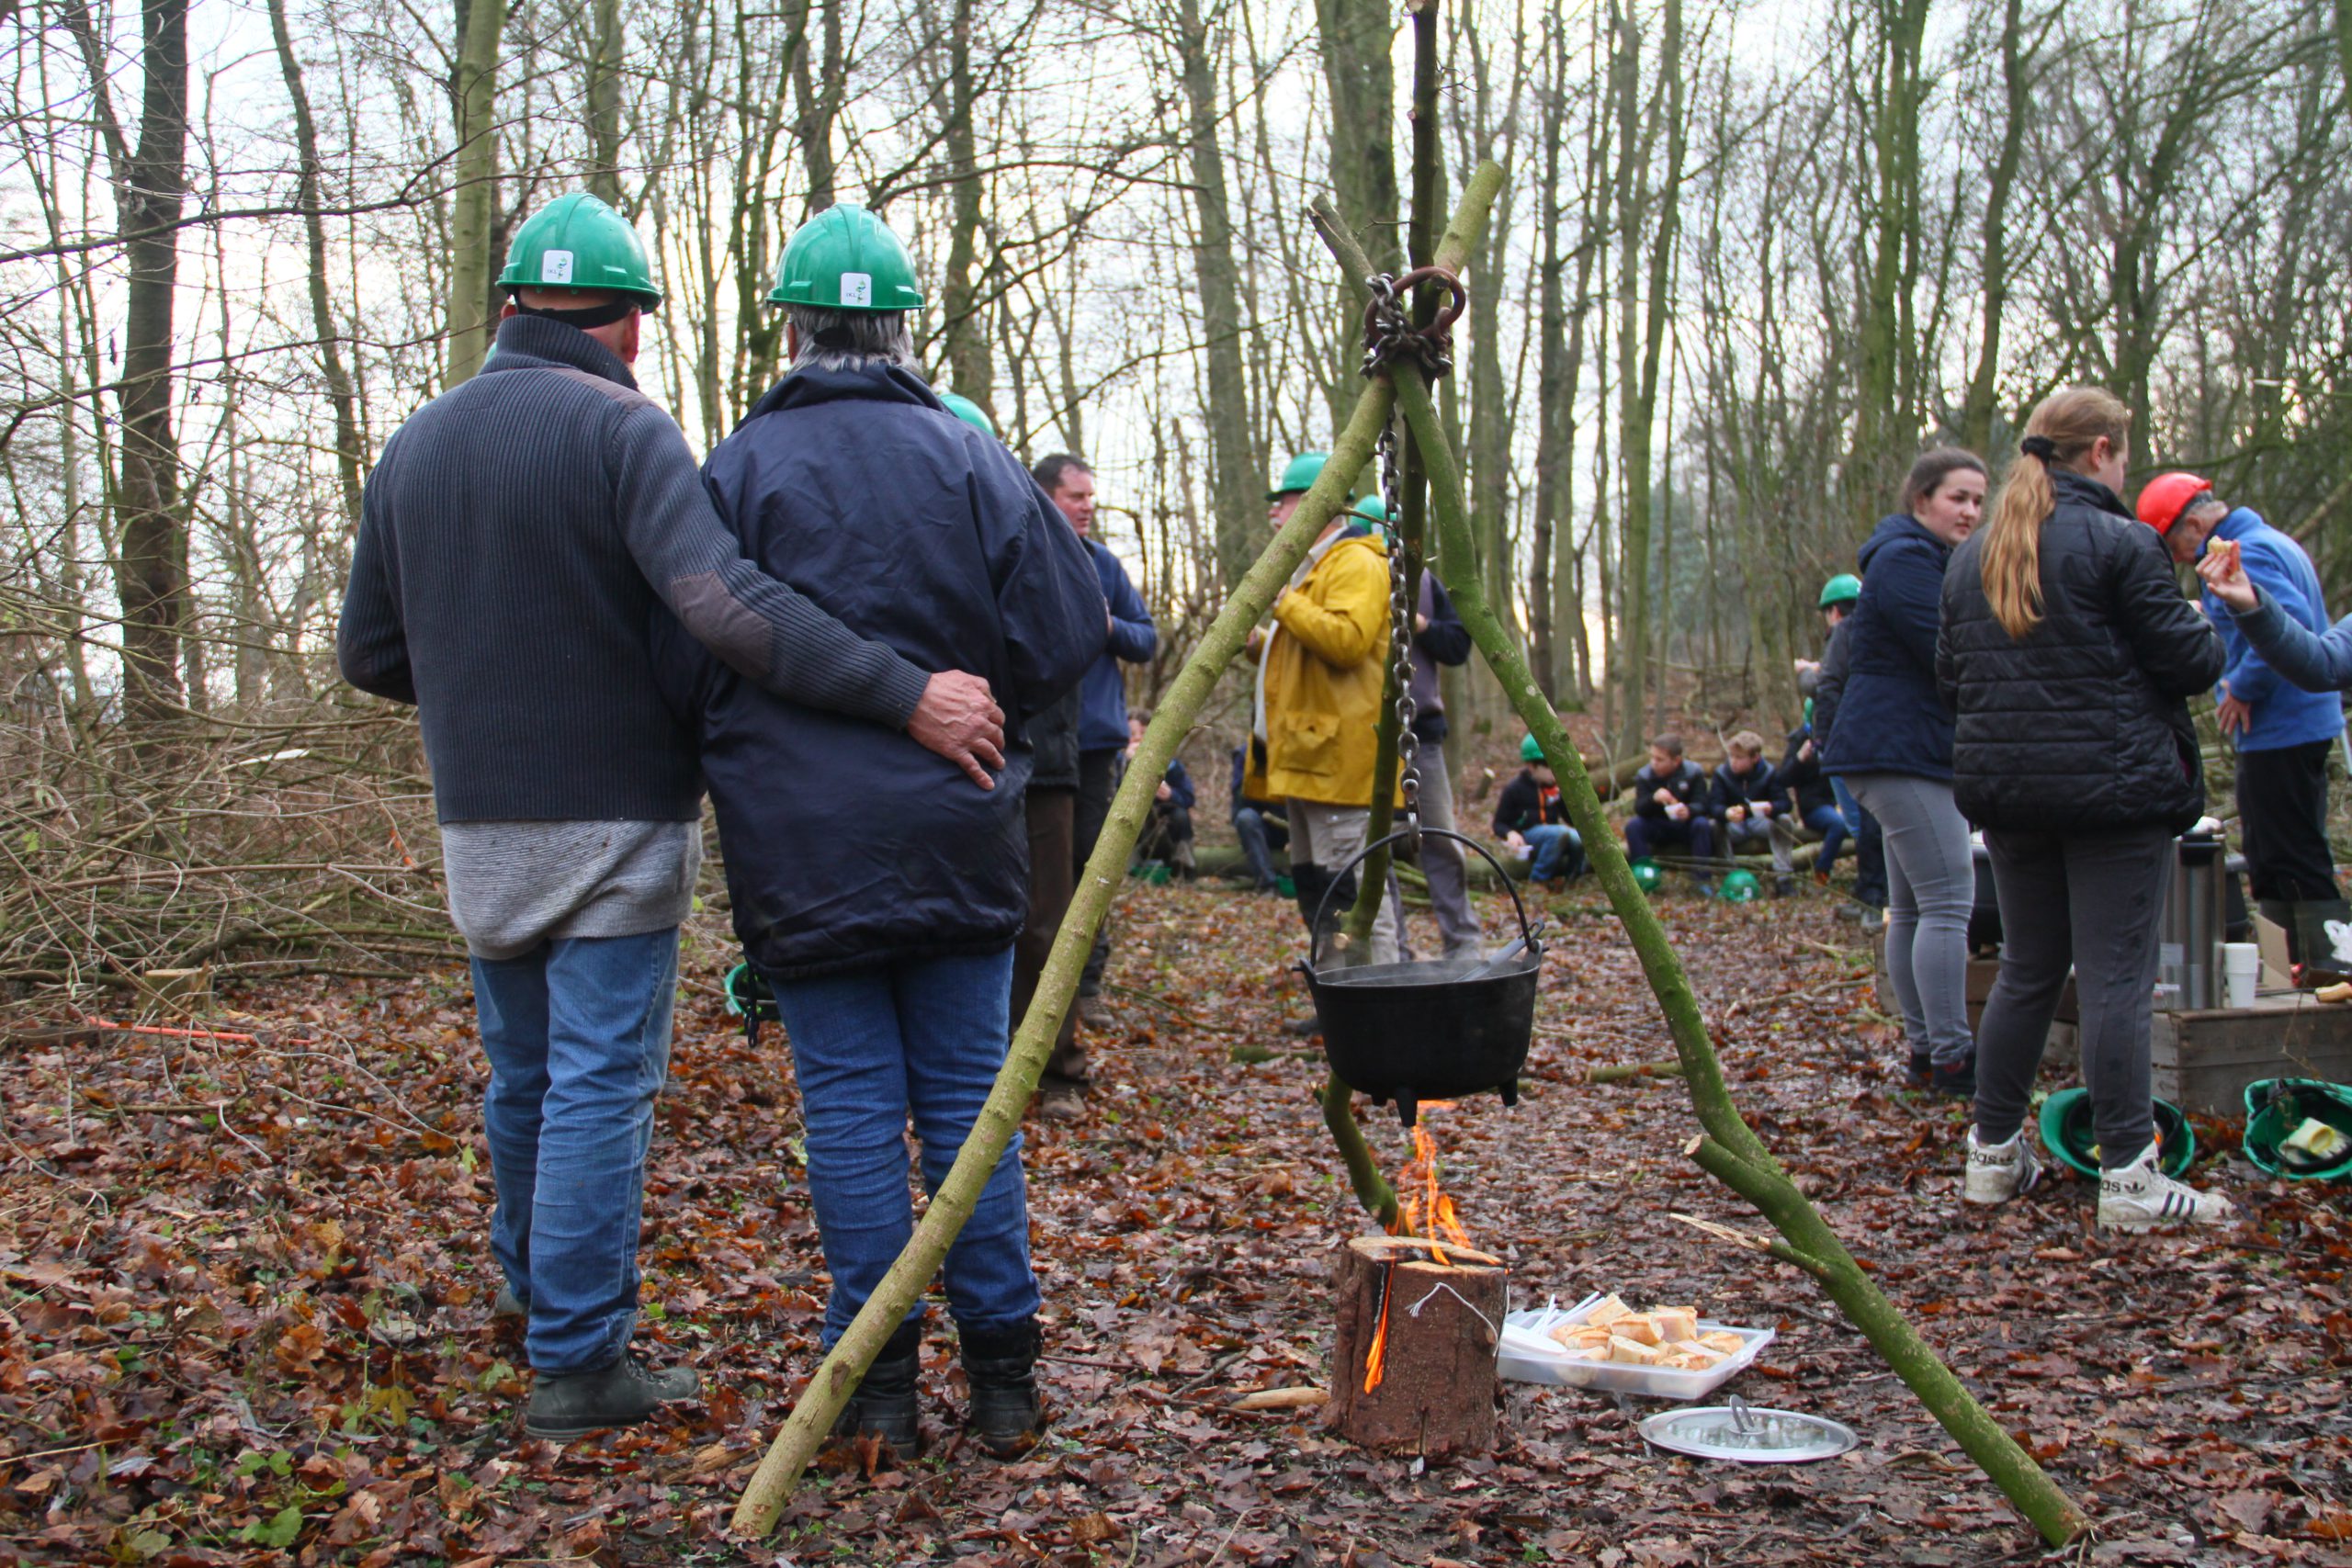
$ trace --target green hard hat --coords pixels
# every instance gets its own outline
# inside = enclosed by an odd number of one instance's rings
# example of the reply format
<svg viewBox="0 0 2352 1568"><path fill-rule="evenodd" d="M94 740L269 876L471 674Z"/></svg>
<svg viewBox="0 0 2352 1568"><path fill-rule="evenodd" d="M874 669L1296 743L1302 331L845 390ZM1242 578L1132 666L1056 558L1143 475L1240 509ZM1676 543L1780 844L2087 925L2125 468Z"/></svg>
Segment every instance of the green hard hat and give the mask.
<svg viewBox="0 0 2352 1568"><path fill-rule="evenodd" d="M1311 488L1319 478L1329 456L1321 450L1299 453L1289 460L1274 488L1268 491L1267 498L1270 502L1286 493L1304 491Z"/></svg>
<svg viewBox="0 0 2352 1568"><path fill-rule="evenodd" d="M996 427L988 414L978 403L953 391L938 393L939 397L949 412L965 423L991 436L997 435Z"/></svg>
<svg viewBox="0 0 2352 1568"><path fill-rule="evenodd" d="M1530 733L1524 737L1520 750L1520 756L1523 762L1532 763L1544 761L1544 754L1540 742Z"/></svg>
<svg viewBox="0 0 2352 1568"><path fill-rule="evenodd" d="M2352 1176L2352 1088L2320 1080L2298 1078L2256 1080L2244 1092L2246 1118L2243 1142L2248 1159L2265 1172L2290 1179L2340 1179ZM2290 1143L2306 1122L2318 1121L2347 1140L2340 1148L2314 1156Z"/></svg>
<svg viewBox="0 0 2352 1568"><path fill-rule="evenodd" d="M497 281L501 288L548 288L606 290L634 297L646 310L658 308L663 297L654 283L645 248L629 221L604 201L583 191L557 197L531 216L516 231L509 246L506 264Z"/></svg>
<svg viewBox="0 0 2352 1568"><path fill-rule="evenodd" d="M725 979L726 1010L734 1016L752 1016L763 1021L775 1021L780 1016L773 992L763 978L745 962L740 962L729 971Z"/></svg>
<svg viewBox="0 0 2352 1568"><path fill-rule="evenodd" d="M1630 871L1638 887L1645 894L1656 893L1663 884L1664 874L1659 863L1653 859L1645 858L1631 862Z"/></svg>
<svg viewBox="0 0 2352 1568"><path fill-rule="evenodd" d="M2087 1090L2075 1087L2053 1093L2042 1103L2038 1124L2045 1149L2080 1174L2095 1178L2100 1175L2101 1162ZM2179 1109L2161 1099L2152 1100L2152 1111L2159 1145L2158 1167L2166 1174L2177 1178L2185 1174L2195 1157L2195 1133Z"/></svg>
<svg viewBox="0 0 2352 1568"><path fill-rule="evenodd" d="M1859 578L1850 573L1841 573L1832 578L1824 585L1819 597L1818 607L1825 610L1838 604L1849 604L1858 601L1861 591L1861 583Z"/></svg>
<svg viewBox="0 0 2352 1568"><path fill-rule="evenodd" d="M1380 527L1385 527L1388 521L1388 513L1384 500L1377 494L1361 497L1351 504L1350 514L1356 518Z"/></svg>
<svg viewBox="0 0 2352 1568"><path fill-rule="evenodd" d="M899 239L880 218L862 207L841 203L816 215L797 231L785 249L775 287L766 299L774 305L797 304L815 308L880 311L913 310L924 303L911 260Z"/></svg>
<svg viewBox="0 0 2352 1568"><path fill-rule="evenodd" d="M1728 902L1742 903L1754 901L1761 897L1761 884L1755 874L1744 868L1729 871L1723 878L1719 887L1720 897Z"/></svg>

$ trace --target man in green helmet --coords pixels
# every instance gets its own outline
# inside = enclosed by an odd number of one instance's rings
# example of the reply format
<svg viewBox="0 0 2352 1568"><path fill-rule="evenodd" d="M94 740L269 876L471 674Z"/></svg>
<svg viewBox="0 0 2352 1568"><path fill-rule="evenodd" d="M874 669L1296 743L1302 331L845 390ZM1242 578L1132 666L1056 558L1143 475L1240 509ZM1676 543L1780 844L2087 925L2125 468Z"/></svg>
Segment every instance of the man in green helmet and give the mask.
<svg viewBox="0 0 2352 1568"><path fill-rule="evenodd" d="M831 1285L820 1340L831 1348L878 1288L914 1229L906 1134L916 1130L923 1180L935 1190L978 1122L1007 1055L1014 944L1031 908L1025 796L1037 756L1030 727L1079 682L1106 643L1108 611L1085 547L1008 448L948 411L917 370L909 317L922 297L903 246L876 216L839 205L813 218L788 242L771 301L784 307L789 367L705 463L705 483L747 551L852 626L919 661L944 660L986 671L1009 717L1003 787L991 795L945 787L941 768L902 738L849 725L753 688L671 630L664 641L682 653L672 689L699 725L738 935L775 997L799 1089L809 1195ZM991 1453L1013 1455L1035 1440L1038 1306L1018 1134L991 1172L947 1257L944 1280L970 1396L968 1428ZM910 1452L922 1441L917 1392L925 1311L919 1304L894 1330L844 1412L841 1429Z"/></svg>
<svg viewBox="0 0 2352 1568"><path fill-rule="evenodd" d="M433 778L451 912L469 948L482 1043L491 1066L484 1117L498 1197L490 1239L505 1280L497 1311L524 1316L534 1380L526 1429L555 1439L646 1419L662 1401L693 1393L691 1371L651 1371L630 1350L639 1285L636 1252L653 1102L665 1077L680 922L690 907L700 857L700 780L695 737L659 688L650 641L669 617L752 681L940 753L984 790L1001 761L1002 722L986 681L864 637L742 557L672 417L636 389L639 316L661 303L641 243L622 216L589 195L553 201L517 231L500 281L509 294L491 364L413 414L390 441L368 480L337 641L343 674L361 690L417 706Z"/></svg>

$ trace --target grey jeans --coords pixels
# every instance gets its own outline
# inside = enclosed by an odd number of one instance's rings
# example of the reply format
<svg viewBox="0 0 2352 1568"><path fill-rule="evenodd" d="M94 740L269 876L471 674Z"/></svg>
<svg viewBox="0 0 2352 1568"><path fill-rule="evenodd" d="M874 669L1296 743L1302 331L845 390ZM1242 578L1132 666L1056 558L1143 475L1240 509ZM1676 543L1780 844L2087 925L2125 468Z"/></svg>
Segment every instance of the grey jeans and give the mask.
<svg viewBox="0 0 2352 1568"><path fill-rule="evenodd" d="M1328 874L1336 874L1364 848L1370 816L1369 808L1336 807L1293 797L1287 803L1292 834L1291 853L1294 863L1305 863L1317 865ZM1388 896L1381 900L1370 935L1369 951L1363 961L1372 964L1395 964L1399 958L1398 901L1392 874ZM1329 953L1317 952L1311 955L1317 964L1324 962Z"/></svg>
<svg viewBox="0 0 2352 1568"><path fill-rule="evenodd" d="M1440 929L1443 956L1476 955L1480 952L1483 933L1479 919L1470 902L1466 884L1465 852L1458 841L1432 837L1422 840L1419 864L1428 883L1432 909ZM1419 818L1423 826L1449 830L1456 829L1449 762L1442 745L1422 740L1417 748Z"/></svg>
<svg viewBox="0 0 2352 1568"><path fill-rule="evenodd" d="M1957 808L1951 784L1902 773L1846 774L1850 793L1882 824L1889 876L1890 903L1884 929L1886 959L1912 1052L1928 1052L1937 1066L1957 1070L1973 1050L1965 1004L1966 931L1974 896L1974 872L1967 822Z"/></svg>
<svg viewBox="0 0 2352 1568"><path fill-rule="evenodd" d="M2049 1032L2070 967L2077 984L2082 1075L2089 1096L2103 1168L2117 1168L2133 1162L2155 1137L2151 1104L2151 1014L2159 959L2157 934L2175 852L2168 827L2154 826L2096 833L2061 835L1986 831L2004 931L2002 964L1979 1028L1975 1126L1980 1143L2006 1143L2021 1126Z"/></svg>

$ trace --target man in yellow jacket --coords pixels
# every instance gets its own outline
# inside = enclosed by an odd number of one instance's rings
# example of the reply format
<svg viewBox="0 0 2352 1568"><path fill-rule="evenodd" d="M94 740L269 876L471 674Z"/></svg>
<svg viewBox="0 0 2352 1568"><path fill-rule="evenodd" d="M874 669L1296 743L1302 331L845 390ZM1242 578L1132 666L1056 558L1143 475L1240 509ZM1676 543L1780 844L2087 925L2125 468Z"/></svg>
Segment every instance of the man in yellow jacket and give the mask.
<svg viewBox="0 0 2352 1568"><path fill-rule="evenodd" d="M1308 919L1340 869L1364 847L1389 635L1389 582L1385 551L1360 516L1338 515L1327 526L1274 605L1272 628L1251 637L1259 662L1249 775L1258 798L1285 798L1290 811L1292 869L1302 913ZM1325 454L1308 453L1293 459L1270 498L1270 517L1277 528L1286 521L1320 472ZM1396 961L1398 934L1394 900L1384 899L1366 957L1374 964ZM1332 900L1332 909L1342 913L1351 903L1356 878L1350 874ZM1313 939L1320 959L1331 919Z"/></svg>

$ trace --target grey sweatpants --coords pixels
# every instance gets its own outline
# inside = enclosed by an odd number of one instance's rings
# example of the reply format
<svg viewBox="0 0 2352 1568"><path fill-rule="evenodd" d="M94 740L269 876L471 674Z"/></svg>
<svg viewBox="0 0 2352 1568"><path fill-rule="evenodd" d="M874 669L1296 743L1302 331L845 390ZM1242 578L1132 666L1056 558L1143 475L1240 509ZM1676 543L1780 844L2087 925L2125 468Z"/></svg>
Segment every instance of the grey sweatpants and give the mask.
<svg viewBox="0 0 2352 1568"><path fill-rule="evenodd" d="M1965 1005L1966 931L1974 895L1974 874L1968 827L1955 803L1951 784L1904 773L1846 774L1848 785L1859 803L1877 818L1883 832L1891 898L1884 927L1886 959L1912 1052L1928 1052L1938 1066L1957 1069L1966 1062L1973 1048Z"/></svg>
<svg viewBox="0 0 2352 1568"><path fill-rule="evenodd" d="M2003 923L2003 958L1979 1028L1975 1122L1980 1143L2006 1143L2022 1124L2050 1027L2071 965L2077 987L2082 1074L2090 1100L2103 1168L2117 1168L2136 1159L2155 1136L2151 1106L2151 1014L2159 959L2157 933L2175 854L2170 829L2159 825L2086 835L1986 832Z"/></svg>
<svg viewBox="0 0 2352 1568"><path fill-rule="evenodd" d="M1427 881L1432 909L1441 931L1443 957L1476 955L1481 951L1482 928L1467 894L1464 848L1453 840L1426 837L1421 843L1419 866ZM1449 762L1442 745L1423 740L1417 746L1419 820L1426 827L1453 831L1456 826Z"/></svg>

